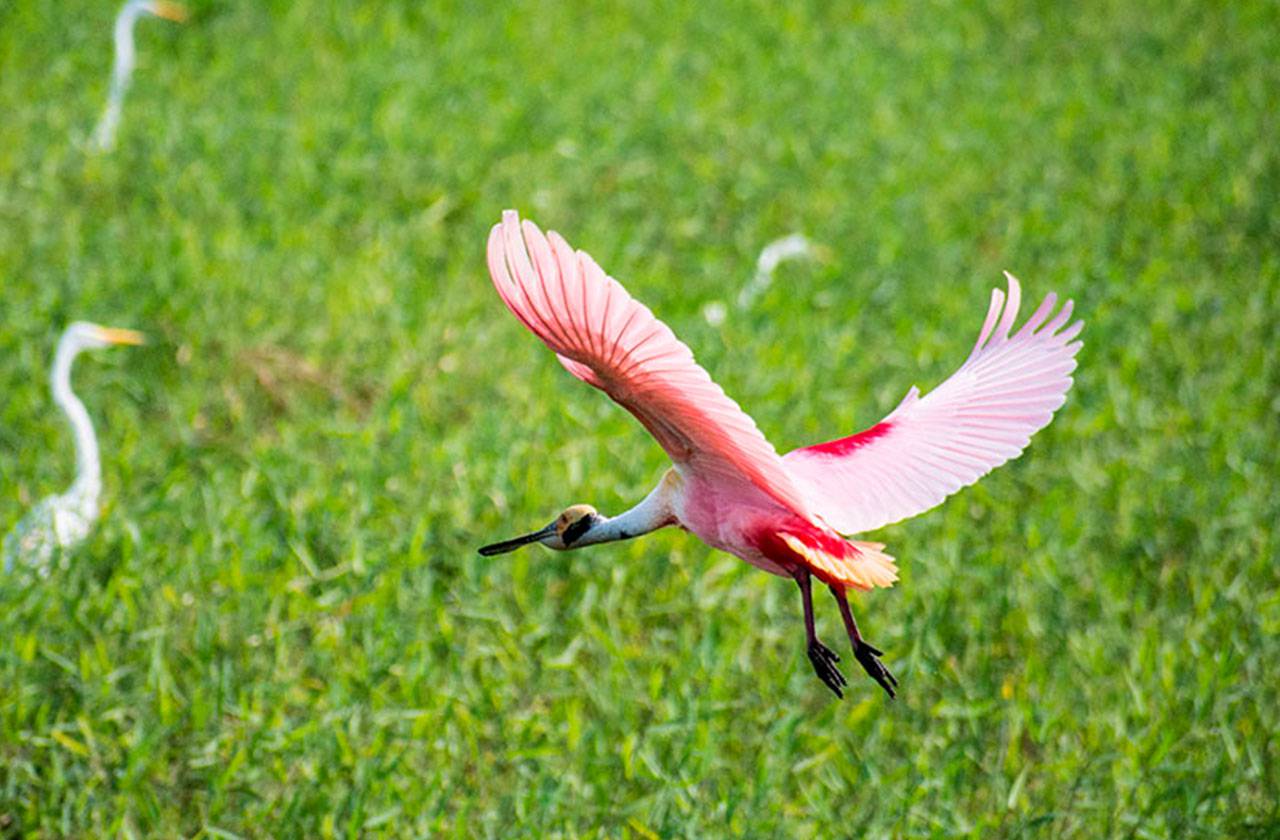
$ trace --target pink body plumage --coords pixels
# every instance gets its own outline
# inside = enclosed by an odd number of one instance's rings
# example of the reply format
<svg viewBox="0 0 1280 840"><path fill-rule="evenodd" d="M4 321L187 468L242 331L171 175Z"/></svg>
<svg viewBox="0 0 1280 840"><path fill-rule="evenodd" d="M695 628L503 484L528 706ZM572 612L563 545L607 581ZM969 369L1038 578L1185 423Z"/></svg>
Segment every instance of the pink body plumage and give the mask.
<svg viewBox="0 0 1280 840"><path fill-rule="evenodd" d="M555 549L630 537L676 523L710 544L773 574L796 578L804 594L811 655L820 676L838 693L844 677L831 678L815 656L812 623L808 575L827 583L839 600L860 662L893 694L888 681L863 658L870 647L861 640L843 597L844 590L891 586L898 576L893 562L880 545L846 538L926 511L1022 451L1034 433L1048 423L1070 389L1082 323L1070 323L1071 302L1059 309L1051 293L1018 332L1012 333L1020 302L1020 283L1006 272L1008 295L997 288L972 353L953 375L924 397L913 387L894 411L867 431L779 455L745 412L698 365L688 347L583 251L574 251L558 233L544 234L509 210L490 235L487 260L496 289L514 315L554 351L569 373L603 391L634 415L670 456L674 468L643 502L619 517L597 517L580 529L551 528L530 536ZM490 548L508 550L520 540Z"/></svg>

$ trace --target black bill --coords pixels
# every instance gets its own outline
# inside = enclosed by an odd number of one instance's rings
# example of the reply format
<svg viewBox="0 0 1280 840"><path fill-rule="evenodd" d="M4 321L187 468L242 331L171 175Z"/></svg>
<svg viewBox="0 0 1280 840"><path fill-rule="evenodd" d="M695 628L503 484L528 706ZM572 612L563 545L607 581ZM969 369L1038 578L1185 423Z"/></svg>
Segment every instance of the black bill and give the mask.
<svg viewBox="0 0 1280 840"><path fill-rule="evenodd" d="M509 552L525 545L539 541L544 538L555 534L555 522L538 531L508 540L484 546L479 549L479 553L484 556L492 556Z"/></svg>

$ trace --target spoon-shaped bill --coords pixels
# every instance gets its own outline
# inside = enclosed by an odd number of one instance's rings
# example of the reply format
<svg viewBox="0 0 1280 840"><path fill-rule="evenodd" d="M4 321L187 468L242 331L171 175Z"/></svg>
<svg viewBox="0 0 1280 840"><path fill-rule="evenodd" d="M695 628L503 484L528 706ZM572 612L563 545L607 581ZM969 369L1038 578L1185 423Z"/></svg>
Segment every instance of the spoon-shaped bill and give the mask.
<svg viewBox="0 0 1280 840"><path fill-rule="evenodd" d="M556 534L554 521L542 529L522 536L484 546L479 549L479 553L484 556L492 556L509 552L525 545L539 541L544 538Z"/></svg>

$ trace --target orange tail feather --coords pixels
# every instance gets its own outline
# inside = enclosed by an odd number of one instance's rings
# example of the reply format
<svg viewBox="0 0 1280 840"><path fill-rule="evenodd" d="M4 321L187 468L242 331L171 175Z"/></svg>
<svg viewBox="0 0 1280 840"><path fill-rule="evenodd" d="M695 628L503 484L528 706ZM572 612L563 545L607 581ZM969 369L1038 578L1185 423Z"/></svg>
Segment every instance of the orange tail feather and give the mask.
<svg viewBox="0 0 1280 840"><path fill-rule="evenodd" d="M841 541L849 550L839 557L829 549L810 544L797 535L783 532L777 535L797 554L801 556L818 576L825 582L865 591L878 587L890 588L898 578L894 558L883 552L884 544L880 543L857 541Z"/></svg>

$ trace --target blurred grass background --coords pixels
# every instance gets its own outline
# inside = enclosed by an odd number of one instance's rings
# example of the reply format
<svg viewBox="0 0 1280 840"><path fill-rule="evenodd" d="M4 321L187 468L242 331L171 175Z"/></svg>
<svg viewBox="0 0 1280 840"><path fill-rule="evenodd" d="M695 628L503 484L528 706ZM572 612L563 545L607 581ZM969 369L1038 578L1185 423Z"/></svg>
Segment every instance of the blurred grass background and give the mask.
<svg viewBox="0 0 1280 840"><path fill-rule="evenodd" d="M1280 835L1280 575L1277 571L1280 292L1279 9L1275 3L960 3L505 5L198 2L186 27L145 19L117 152L93 157L82 148L105 97L114 4L7 0L0 20L0 528L71 478L69 438L47 395L46 373L60 328L78 317L147 330L149 347L82 358L75 377L103 442L107 513L93 538L47 581L14 574L0 584L0 836L744 836L1199 837ZM621 511L660 476L665 458L630 416L570 378L500 305L483 268L484 235L506 206L566 234L669 322L782 450L872 424L914 384L931 388L966 356L1001 268L1021 275L1030 298L1063 292L1088 322L1076 388L1024 457L926 516L879 532L903 568L902 584L854 605L903 685L895 703L857 672L847 701L836 703L809 670L796 589L676 532L566 556L535 550L484 560L475 546L542 523L571 501ZM819 263L789 263L748 312L731 305L767 241L797 230L826 247ZM820 599L820 633L839 641L838 614ZM701 317L714 301L731 306L721 326Z"/></svg>

